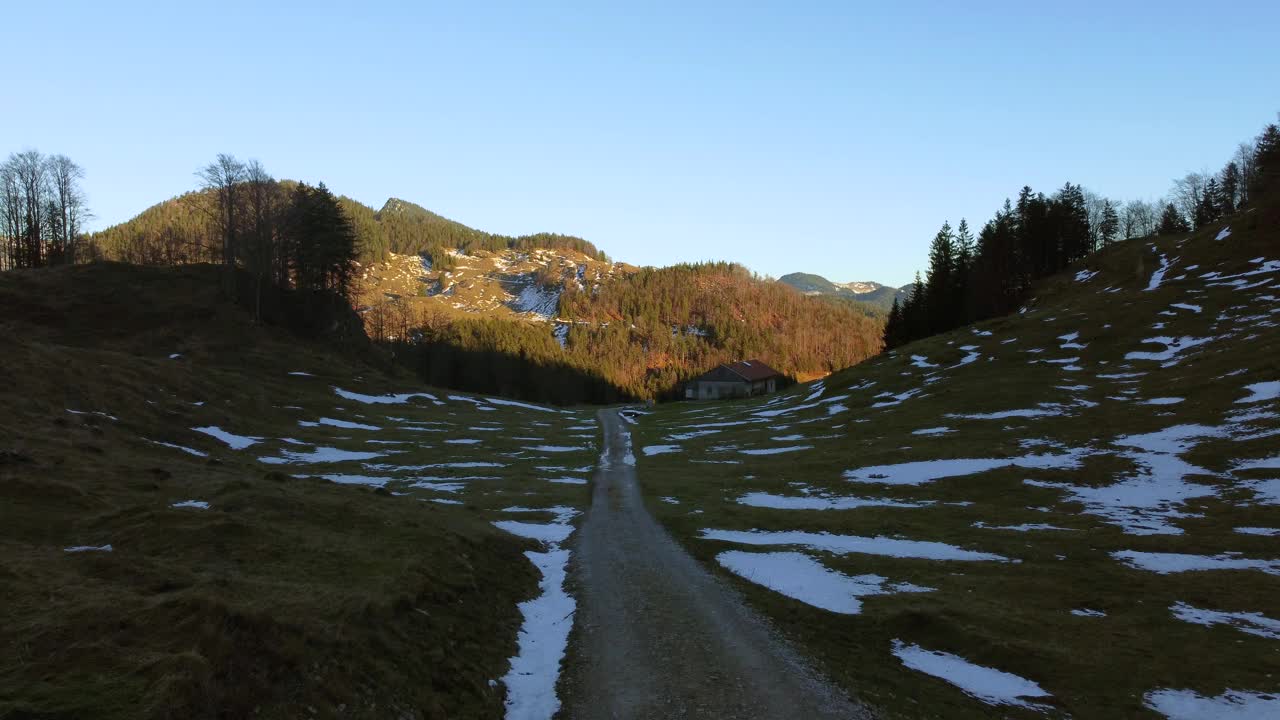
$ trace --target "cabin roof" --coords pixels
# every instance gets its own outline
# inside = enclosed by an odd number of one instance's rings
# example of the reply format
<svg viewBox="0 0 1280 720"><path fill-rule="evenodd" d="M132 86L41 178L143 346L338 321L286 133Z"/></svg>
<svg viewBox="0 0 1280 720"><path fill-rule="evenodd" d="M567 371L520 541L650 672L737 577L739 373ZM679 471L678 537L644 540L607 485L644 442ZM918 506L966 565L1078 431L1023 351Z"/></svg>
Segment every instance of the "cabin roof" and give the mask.
<svg viewBox="0 0 1280 720"><path fill-rule="evenodd" d="M714 380L713 375L723 375L722 371L726 371L748 383L761 382L781 375L779 372L759 360L748 360L727 364L723 364L699 377L695 380Z"/></svg>

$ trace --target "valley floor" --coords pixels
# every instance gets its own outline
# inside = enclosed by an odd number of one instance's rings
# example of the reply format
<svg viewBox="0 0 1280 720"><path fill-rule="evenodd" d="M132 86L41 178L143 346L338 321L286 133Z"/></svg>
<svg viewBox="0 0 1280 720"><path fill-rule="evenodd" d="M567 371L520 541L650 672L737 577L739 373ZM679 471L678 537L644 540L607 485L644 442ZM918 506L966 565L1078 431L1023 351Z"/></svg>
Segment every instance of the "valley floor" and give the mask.
<svg viewBox="0 0 1280 720"><path fill-rule="evenodd" d="M0 323L0 354L17 377L0 391L0 718L341 718L852 717L917 718L1053 717L1200 720L1280 716L1280 269L1273 211L1194 235L1116 245L1047 284L1022 313L916 343L820 381L766 398L714 404L666 404L648 411L557 408L423 387L391 367L263 327L222 303L201 269L71 268L0 275ZM139 298L126 317L110 297L126 287Z"/></svg>

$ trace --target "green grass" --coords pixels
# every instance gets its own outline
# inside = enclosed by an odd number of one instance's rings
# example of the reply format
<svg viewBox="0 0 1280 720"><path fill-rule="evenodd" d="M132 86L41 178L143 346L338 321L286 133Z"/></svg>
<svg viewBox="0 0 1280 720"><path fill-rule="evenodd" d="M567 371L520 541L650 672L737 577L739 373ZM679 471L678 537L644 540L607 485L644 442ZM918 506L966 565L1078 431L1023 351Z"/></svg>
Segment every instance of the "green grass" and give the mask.
<svg viewBox="0 0 1280 720"><path fill-rule="evenodd" d="M1275 456L1280 426L1277 404L1239 405L1247 384L1280 379L1280 272L1263 286L1246 290L1208 286L1203 273L1233 274L1253 268L1253 258L1279 259L1274 205L1194 235L1157 240L1158 251L1181 258L1157 290L1144 291L1157 262L1147 240L1119 244L1085 261L1098 276L1077 282L1074 270L1045 284L1026 312L926 340L827 378L820 400L847 394L847 410L828 415L827 404L685 440L670 439L696 424L760 419L752 412L801 404L813 386L799 386L783 397L731 403L662 405L637 428L639 471L650 508L693 554L724 574L845 687L894 718L1034 717L1034 711L984 705L943 681L906 669L889 651L895 638L1040 682L1056 714L1078 717L1157 717L1142 706L1145 693L1162 688L1191 689L1214 697L1227 689L1280 692L1278 642L1222 626L1206 627L1179 621L1168 608L1177 601L1212 610L1258 612L1280 620L1280 578L1257 571L1212 571L1162 575L1131 568L1110 556L1120 550L1206 554L1237 552L1248 558L1276 559L1276 539L1234 532L1248 526L1280 528L1280 506L1258 503L1244 480L1280 477L1280 470L1227 473L1236 460ZM850 575L873 574L935 588L934 592L866 597L861 615L840 615L816 608L722 571L714 559L722 550L773 551L787 547L755 547L700 539L702 528L792 530L937 541L1017 559L1016 563L935 561L807 551L828 567ZM1139 470L1112 440L1182 424L1222 425L1246 408L1270 412L1222 437L1202 440L1180 457L1209 471L1185 479L1217 489L1217 496L1188 499L1167 522L1183 534L1134 535L1070 499L1062 490L1026 485L1027 479L1103 488ZM1015 457L1067 448L1094 449L1078 470L1006 468L912 486L849 482L841 474L857 468L947 458ZM933 502L926 507L789 510L749 507L736 501L748 491L798 496L801 486L816 494ZM1128 352L1159 350L1139 340L1159 335L1219 338L1185 353L1174 367L1124 357ZM977 420L947 416L1035 408L1039 402L1070 405L1065 416ZM742 455L738 449L811 444L812 450L761 456ZM974 527L1046 522L1069 530L1021 532ZM900 393L918 388L921 393L895 406L872 408L880 392ZM681 452L645 457L640 447L678 443ZM1031 359L1077 357L1079 372ZM971 364L945 369L967 355L962 346L975 346L981 357ZM1059 336L1073 332L1085 349L1061 349ZM1180 404L1157 406L1134 401L1162 397L1184 397ZM1084 608L1106 611L1106 618L1078 617L1069 611ZM1143 372L1134 384L1097 375ZM912 431L942 425L954 433L916 436ZM1202 305L1200 313L1169 307L1173 302ZM1220 226L1231 224L1229 240L1214 241ZM913 354L943 367L914 367ZM1031 449L1019 443L1034 438L1049 444Z"/></svg>
<svg viewBox="0 0 1280 720"><path fill-rule="evenodd" d="M549 412L448 399L449 393L423 387L365 348L343 349L251 323L245 313L219 302L208 268L164 270L103 266L0 275L0 353L8 376L0 392L0 630L0 718L388 717L444 718L501 716L507 660L515 654L520 602L536 594L538 574L521 553L536 546L492 527L506 506L585 505L588 487L547 482L562 473L537 468L591 466L597 443L588 412ZM265 465L256 459L312 447L399 452L368 461L388 466L376 472L357 462ZM333 387L366 394L431 392L442 404L420 399L397 405L367 405L338 397ZM191 429L209 425L264 440L240 451ZM440 480L484 474L453 492L409 487L425 475ZM327 482L328 473L392 477L384 488ZM323 417L376 426L378 431L299 425ZM498 462L502 467L412 469L445 462ZM541 453L529 449L543 443L581 447L569 453ZM114 552L66 553L66 546L105 544ZM187 499L209 502L209 510L173 508ZM208 454L201 458L148 440L183 446ZM463 437L482 440L473 446L445 443Z"/></svg>

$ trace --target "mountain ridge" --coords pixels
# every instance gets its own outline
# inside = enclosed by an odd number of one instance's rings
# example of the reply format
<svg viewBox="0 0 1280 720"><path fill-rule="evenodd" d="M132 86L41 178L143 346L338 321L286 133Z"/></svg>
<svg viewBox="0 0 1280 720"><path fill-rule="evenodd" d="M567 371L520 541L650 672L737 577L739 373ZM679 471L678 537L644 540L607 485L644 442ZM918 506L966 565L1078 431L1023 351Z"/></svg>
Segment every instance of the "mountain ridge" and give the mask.
<svg viewBox="0 0 1280 720"><path fill-rule="evenodd" d="M628 397L672 397L680 383L721 363L758 358L797 380L811 380L876 355L882 346L882 322L888 307L807 296L731 262L674 265L666 268L641 268L614 261L583 238L546 232L512 237L477 230L401 198L391 197L378 210L341 195L336 198L353 226L360 248L351 298L371 339L399 346L401 358L430 346L433 356L416 364L435 384L497 393L480 372L461 372L456 366L490 362L512 354L547 365L567 364L579 371L602 377ZM132 220L92 236L101 258L147 265L220 262L211 252L221 245L204 205L208 194L196 191L149 208ZM532 382L531 370L494 367L492 374L507 377L501 392L519 394L522 383ZM167 252L175 244L189 251Z"/></svg>
<svg viewBox="0 0 1280 720"><path fill-rule="evenodd" d="M778 282L788 285L805 294L832 297L866 304L886 312L890 309L895 299L902 301L912 288L911 284L900 287L889 286L873 281L834 282L821 275L803 272L794 272L778 277Z"/></svg>

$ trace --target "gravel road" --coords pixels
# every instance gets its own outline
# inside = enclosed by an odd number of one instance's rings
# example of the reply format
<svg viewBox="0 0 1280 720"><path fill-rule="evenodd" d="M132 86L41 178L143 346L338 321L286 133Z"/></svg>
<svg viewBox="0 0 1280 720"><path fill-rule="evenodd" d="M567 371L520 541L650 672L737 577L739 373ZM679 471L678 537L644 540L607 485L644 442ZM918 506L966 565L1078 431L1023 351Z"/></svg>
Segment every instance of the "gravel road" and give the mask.
<svg viewBox="0 0 1280 720"><path fill-rule="evenodd" d="M758 614L748 608L737 592L690 557L646 511L639 490L627 423L615 409L599 412L606 447L595 475L592 504L576 537L570 576L579 605L569 658L561 684L563 716L576 719L683 718L867 718L874 716L818 675Z"/></svg>

